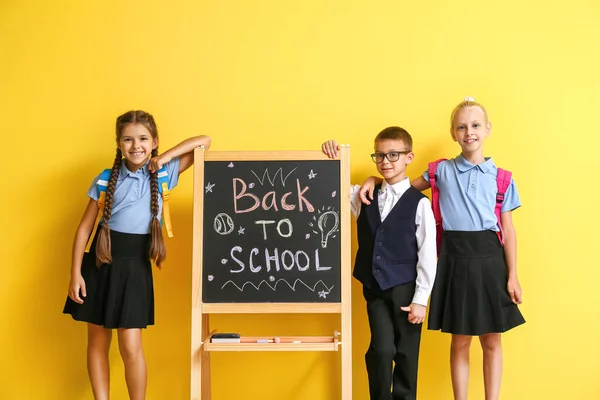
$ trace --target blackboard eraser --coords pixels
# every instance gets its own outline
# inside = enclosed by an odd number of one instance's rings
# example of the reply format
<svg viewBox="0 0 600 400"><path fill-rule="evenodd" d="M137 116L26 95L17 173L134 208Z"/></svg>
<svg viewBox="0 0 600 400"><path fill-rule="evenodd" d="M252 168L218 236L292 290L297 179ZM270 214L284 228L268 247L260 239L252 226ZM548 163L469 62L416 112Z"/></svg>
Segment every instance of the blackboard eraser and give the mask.
<svg viewBox="0 0 600 400"><path fill-rule="evenodd" d="M238 339L241 337L240 334L236 333L214 333L211 338L226 339Z"/></svg>
<svg viewBox="0 0 600 400"><path fill-rule="evenodd" d="M241 342L241 338L240 334L236 333L216 333L211 336L211 343L239 343Z"/></svg>

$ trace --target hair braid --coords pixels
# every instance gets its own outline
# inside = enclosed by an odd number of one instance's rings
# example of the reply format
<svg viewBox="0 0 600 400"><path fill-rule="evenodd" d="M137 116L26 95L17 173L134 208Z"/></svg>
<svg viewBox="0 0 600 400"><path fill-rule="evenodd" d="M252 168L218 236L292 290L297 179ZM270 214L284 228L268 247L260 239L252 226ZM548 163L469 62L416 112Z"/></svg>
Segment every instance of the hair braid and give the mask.
<svg viewBox="0 0 600 400"><path fill-rule="evenodd" d="M112 212L112 204L122 158L122 154L121 149L117 148L116 154L109 181L107 187L105 201L105 206L103 214L103 223L98 235L98 239L96 245L96 259L97 267L104 263L112 263L109 222Z"/></svg>
<svg viewBox="0 0 600 400"><path fill-rule="evenodd" d="M149 257L155 261L156 266L160 268L166 256L166 248L163 237L159 213L159 201L158 178L158 172L156 171L152 173L151 180L151 210L152 214L151 231L151 242L149 252ZM152 150L152 157L156 157L158 154L158 148Z"/></svg>

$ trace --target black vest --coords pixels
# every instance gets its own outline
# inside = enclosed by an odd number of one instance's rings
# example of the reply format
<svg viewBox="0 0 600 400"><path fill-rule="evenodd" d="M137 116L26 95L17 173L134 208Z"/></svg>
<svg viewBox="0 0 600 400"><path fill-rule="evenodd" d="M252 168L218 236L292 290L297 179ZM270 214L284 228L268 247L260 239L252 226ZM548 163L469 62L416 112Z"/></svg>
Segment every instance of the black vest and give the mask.
<svg viewBox="0 0 600 400"><path fill-rule="evenodd" d="M402 195L383 222L379 214L378 195L380 184L376 188L374 199L369 206L362 203L362 208L357 221L358 250L356 256L353 276L367 287L374 289L378 287L383 290L416 280L417 273L416 269L418 258L415 217L418 204L425 196L412 186Z"/></svg>

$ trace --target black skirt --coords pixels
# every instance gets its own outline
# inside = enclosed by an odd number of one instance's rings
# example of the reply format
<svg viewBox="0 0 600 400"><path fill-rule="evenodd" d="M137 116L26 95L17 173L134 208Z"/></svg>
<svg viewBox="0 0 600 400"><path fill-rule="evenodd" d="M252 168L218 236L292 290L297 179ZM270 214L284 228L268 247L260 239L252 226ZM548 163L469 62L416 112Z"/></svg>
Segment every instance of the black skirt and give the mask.
<svg viewBox="0 0 600 400"><path fill-rule="evenodd" d="M76 320L103 326L110 329L121 328L144 328L154 324L154 299L152 269L148 254L150 239L150 234L130 234L111 231L112 264L106 264L96 267L95 252L96 236L89 253L84 254L82 263L81 272L86 285L87 295L83 300L83 304L79 304L67 297L63 312L70 315Z"/></svg>
<svg viewBox="0 0 600 400"><path fill-rule="evenodd" d="M428 323L428 330L440 330L447 333L466 335L479 335L505 332L525 322L516 304L511 301L507 288L507 270L503 248L495 232L487 231L464 232L460 231L448 231L444 233L434 286L432 292Z"/></svg>

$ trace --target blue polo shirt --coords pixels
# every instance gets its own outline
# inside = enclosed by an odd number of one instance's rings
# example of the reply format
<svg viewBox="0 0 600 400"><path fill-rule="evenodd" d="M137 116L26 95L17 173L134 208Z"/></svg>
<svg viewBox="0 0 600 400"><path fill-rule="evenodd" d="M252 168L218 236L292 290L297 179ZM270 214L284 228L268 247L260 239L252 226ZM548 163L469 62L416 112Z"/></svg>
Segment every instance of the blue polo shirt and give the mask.
<svg viewBox="0 0 600 400"><path fill-rule="evenodd" d="M460 154L455 158L441 162L438 166L436 174L436 183L439 190L439 200L444 230L453 231L479 231L486 230L499 231L498 221L494 213L496 202L497 186L496 179L498 169L491 158L486 158L484 163L476 165L470 163ZM514 182L512 178L500 212L512 211L522 205ZM429 182L428 172L424 171L423 177Z"/></svg>
<svg viewBox="0 0 600 400"><path fill-rule="evenodd" d="M123 160L119 170L119 174L113 199L112 208L112 213L109 222L110 229L124 233L145 234L150 233L150 228L152 219L151 206L151 184L150 182L151 174L148 167L148 163L135 172L130 172L125 165L125 160ZM176 157L170 162L165 165L170 181L170 189L174 188L178 182L180 159ZM100 176L99 174L93 181L87 193L88 197L96 201L98 200L98 194L96 184ZM158 219L162 218L162 199L159 194L159 210Z"/></svg>

